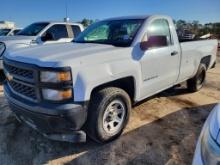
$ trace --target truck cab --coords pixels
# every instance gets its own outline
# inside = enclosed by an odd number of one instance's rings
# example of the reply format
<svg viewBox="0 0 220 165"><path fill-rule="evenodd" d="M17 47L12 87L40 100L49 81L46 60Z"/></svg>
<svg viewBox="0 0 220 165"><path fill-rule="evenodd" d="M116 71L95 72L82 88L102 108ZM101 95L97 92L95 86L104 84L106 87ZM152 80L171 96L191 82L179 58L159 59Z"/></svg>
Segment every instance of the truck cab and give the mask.
<svg viewBox="0 0 220 165"><path fill-rule="evenodd" d="M109 142L119 137L122 133L128 122L132 105L164 90L186 81L189 92L197 92L202 88L206 77L206 71L212 68L216 60L217 48L217 40L198 41L186 42L180 43L171 17L159 15L153 15L151 16L141 16L123 17L107 19L93 24L84 31L71 43L59 44L52 44L26 48L4 53L4 70L7 80L4 85L5 95L12 109L15 113L19 120L27 124L37 130L50 139L74 142L84 142L87 135L94 140L100 143Z"/></svg>

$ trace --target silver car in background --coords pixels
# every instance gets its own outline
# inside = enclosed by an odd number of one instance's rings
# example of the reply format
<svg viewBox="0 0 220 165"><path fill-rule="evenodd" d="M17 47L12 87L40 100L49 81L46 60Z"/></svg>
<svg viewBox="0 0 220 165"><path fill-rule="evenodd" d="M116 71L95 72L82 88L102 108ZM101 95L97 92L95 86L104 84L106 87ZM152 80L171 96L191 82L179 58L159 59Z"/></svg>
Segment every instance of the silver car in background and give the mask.
<svg viewBox="0 0 220 165"><path fill-rule="evenodd" d="M195 154L194 153L193 165L219 165L220 163L220 118L220 104L218 104L213 110L206 121L204 125L197 144Z"/></svg>
<svg viewBox="0 0 220 165"><path fill-rule="evenodd" d="M23 29L17 29L19 28L14 29L13 27L13 29L7 28L3 29L0 29L0 36L14 36L15 35Z"/></svg>

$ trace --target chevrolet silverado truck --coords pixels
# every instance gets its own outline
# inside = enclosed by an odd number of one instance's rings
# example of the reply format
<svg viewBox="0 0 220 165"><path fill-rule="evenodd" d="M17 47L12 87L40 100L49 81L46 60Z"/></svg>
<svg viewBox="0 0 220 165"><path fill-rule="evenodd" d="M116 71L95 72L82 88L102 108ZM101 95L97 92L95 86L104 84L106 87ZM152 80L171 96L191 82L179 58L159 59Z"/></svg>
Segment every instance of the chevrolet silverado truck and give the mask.
<svg viewBox="0 0 220 165"><path fill-rule="evenodd" d="M80 32L84 31L83 25L78 23L62 22L38 22L30 25L25 28L19 32L14 36L1 36L0 39L0 50L4 48L5 46L7 50L12 50L20 48L27 47L35 45L40 45L56 43L61 43L70 42L74 39L73 38L78 36ZM2 62L3 51L0 51L0 70L2 70L3 69Z"/></svg>
<svg viewBox="0 0 220 165"><path fill-rule="evenodd" d="M155 15L152 16L141 16L123 17L108 19L92 24L71 43L61 44L55 44L31 47L8 52L4 56L4 69L7 79L4 84L4 92L7 99L12 110L17 117L19 121L23 122L42 133L46 137L55 140L74 142L85 142L87 136L100 143L105 143L113 140L120 136L128 122L132 105L142 100L187 80L187 87L190 92L196 92L202 88L205 80L207 70L212 68L215 64L217 51L217 40L198 41L186 42L180 43L171 17Z"/></svg>

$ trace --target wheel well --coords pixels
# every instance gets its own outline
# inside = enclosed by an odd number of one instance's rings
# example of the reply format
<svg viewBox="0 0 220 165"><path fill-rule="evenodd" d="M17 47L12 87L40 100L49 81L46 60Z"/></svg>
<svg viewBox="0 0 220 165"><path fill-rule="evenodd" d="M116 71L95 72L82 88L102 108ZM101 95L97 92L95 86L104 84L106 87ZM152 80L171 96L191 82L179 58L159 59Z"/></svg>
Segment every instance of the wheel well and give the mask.
<svg viewBox="0 0 220 165"><path fill-rule="evenodd" d="M92 95L96 92L104 88L109 87L117 87L122 89L127 92L130 97L132 102L134 101L135 89L135 82L133 77L125 77L127 78L123 78L112 81L98 86L93 89L91 95Z"/></svg>
<svg viewBox="0 0 220 165"><path fill-rule="evenodd" d="M209 56L206 56L202 58L200 63L205 64L207 69L208 69L209 66L211 61L211 55L207 55Z"/></svg>

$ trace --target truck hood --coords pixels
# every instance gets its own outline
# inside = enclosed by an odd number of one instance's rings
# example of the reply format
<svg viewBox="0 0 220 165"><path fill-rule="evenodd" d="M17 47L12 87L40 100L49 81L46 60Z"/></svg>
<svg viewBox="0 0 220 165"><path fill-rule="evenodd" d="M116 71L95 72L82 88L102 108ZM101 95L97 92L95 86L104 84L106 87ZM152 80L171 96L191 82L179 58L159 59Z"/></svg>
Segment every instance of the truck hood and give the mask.
<svg viewBox="0 0 220 165"><path fill-rule="evenodd" d="M26 36L19 35L15 36L1 36L0 39L1 42L10 41L16 41L29 40L29 41L34 39L37 37L35 36Z"/></svg>
<svg viewBox="0 0 220 165"><path fill-rule="evenodd" d="M0 37L0 42L6 43L5 44L8 50L9 49L13 49L15 47L24 47L24 45L28 45L26 46L30 45L30 44L32 40L36 40L36 36L4 36Z"/></svg>
<svg viewBox="0 0 220 165"><path fill-rule="evenodd" d="M108 61L115 60L122 58L125 53L120 53L122 54L121 56L119 51L130 50L130 48L125 48L115 47L110 45L96 44L92 44L68 43L64 43L62 44L53 44L40 46L36 46L25 48L23 48L8 52L5 55L6 58L26 63L34 64L43 67L55 67L72 66L85 64L84 65L99 63L102 63L108 59Z"/></svg>

